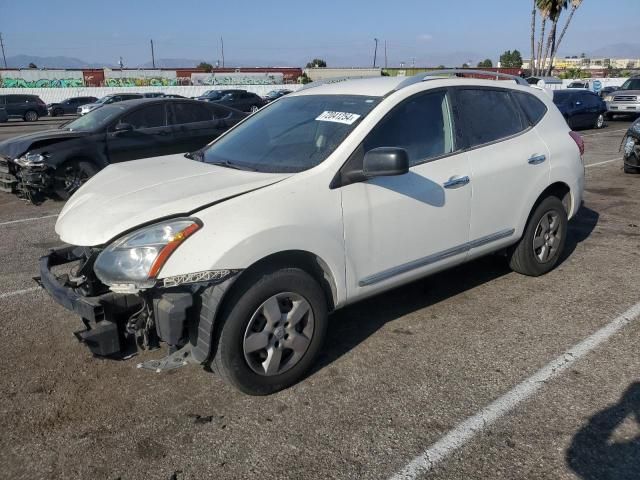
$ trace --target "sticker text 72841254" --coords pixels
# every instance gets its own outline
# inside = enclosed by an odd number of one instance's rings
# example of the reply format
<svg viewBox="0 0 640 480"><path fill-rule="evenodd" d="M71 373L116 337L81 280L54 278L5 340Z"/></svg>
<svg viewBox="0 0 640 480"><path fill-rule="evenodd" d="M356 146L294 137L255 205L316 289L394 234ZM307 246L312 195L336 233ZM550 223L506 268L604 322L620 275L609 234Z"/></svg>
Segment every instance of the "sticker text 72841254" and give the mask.
<svg viewBox="0 0 640 480"><path fill-rule="evenodd" d="M353 124L361 115L353 113L345 112L329 111L325 111L316 118L317 121L323 121L340 123L344 124L349 125Z"/></svg>

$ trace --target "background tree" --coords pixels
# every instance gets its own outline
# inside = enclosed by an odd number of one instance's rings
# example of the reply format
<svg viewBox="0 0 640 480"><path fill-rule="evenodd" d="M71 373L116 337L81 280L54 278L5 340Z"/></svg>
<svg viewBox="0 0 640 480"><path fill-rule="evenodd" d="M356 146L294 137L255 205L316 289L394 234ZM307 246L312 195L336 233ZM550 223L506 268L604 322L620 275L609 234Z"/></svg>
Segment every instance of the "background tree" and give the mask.
<svg viewBox="0 0 640 480"><path fill-rule="evenodd" d="M532 72L534 71L536 66L535 59L535 37L536 27L537 5L537 0L532 0L532 12L531 23L530 46L531 55L529 64L530 63L529 67Z"/></svg>
<svg viewBox="0 0 640 480"><path fill-rule="evenodd" d="M489 59L485 59L477 64L478 67L485 68L492 68L493 66L493 64L491 60Z"/></svg>
<svg viewBox="0 0 640 480"><path fill-rule="evenodd" d="M32 69L36 69L38 68L36 64L32 62L30 64L29 62L28 68Z"/></svg>
<svg viewBox="0 0 640 480"><path fill-rule="evenodd" d="M582 4L583 0L571 0L571 10L566 22L557 41L554 46L552 53L552 58L554 58L558 50L563 39L576 11ZM549 75L551 72L553 65L551 65L549 69ZM585 58L585 56L581 56L581 58Z"/></svg>
<svg viewBox="0 0 640 480"><path fill-rule="evenodd" d="M467 63L463 63L462 66L462 68L469 68L469 64Z"/></svg>
<svg viewBox="0 0 640 480"><path fill-rule="evenodd" d="M436 68L439 69L446 69L446 66L444 65L440 65Z"/></svg>
<svg viewBox="0 0 640 480"><path fill-rule="evenodd" d="M214 68L212 64L205 62L201 62L195 67L198 69L203 70L208 73L213 71Z"/></svg>
<svg viewBox="0 0 640 480"><path fill-rule="evenodd" d="M537 47L537 56L536 67L534 71L534 75L542 75L542 50L545 36L546 22L549 16L550 10L550 4L552 0L537 0L536 4L541 18L541 29L540 36Z"/></svg>
<svg viewBox="0 0 640 480"><path fill-rule="evenodd" d="M327 64L325 60L317 58L315 58L310 62L306 63L306 68L326 68Z"/></svg>
<svg viewBox="0 0 640 480"><path fill-rule="evenodd" d="M522 57L520 52L516 48L513 52L509 50L505 51L500 57L500 66L504 68L521 68L523 62Z"/></svg>
<svg viewBox="0 0 640 480"><path fill-rule="evenodd" d="M550 2L549 13L549 17L552 22L552 26L547 39L547 43L544 55L543 68L547 75L550 75L553 68L553 51L557 49L555 48L557 27L562 11L568 7L568 0L553 0ZM547 58L549 61L549 67L545 71Z"/></svg>

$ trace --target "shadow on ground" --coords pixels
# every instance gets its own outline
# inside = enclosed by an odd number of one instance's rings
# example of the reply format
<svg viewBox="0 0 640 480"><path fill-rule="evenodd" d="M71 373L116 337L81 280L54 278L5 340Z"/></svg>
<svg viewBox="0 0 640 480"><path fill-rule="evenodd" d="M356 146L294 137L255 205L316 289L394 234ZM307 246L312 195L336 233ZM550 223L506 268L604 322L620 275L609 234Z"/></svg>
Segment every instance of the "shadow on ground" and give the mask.
<svg viewBox="0 0 640 480"><path fill-rule="evenodd" d="M496 279L511 272L504 257L497 255L491 255L376 296L340 310L332 315L327 335L326 346L320 356L312 373L328 365L364 341L387 323L410 313L427 307ZM583 206L569 224L569 229L565 251L561 260L562 263L574 252L578 244L588 239L598 223L599 215L596 211Z"/></svg>
<svg viewBox="0 0 640 480"><path fill-rule="evenodd" d="M597 413L576 433L566 454L566 460L571 470L584 480L636 480L640 478L640 436L637 432L640 427L640 382L635 382L624 393L619 402ZM634 437L620 440L613 439L615 430L623 424L627 419L631 419L635 424L636 433Z"/></svg>

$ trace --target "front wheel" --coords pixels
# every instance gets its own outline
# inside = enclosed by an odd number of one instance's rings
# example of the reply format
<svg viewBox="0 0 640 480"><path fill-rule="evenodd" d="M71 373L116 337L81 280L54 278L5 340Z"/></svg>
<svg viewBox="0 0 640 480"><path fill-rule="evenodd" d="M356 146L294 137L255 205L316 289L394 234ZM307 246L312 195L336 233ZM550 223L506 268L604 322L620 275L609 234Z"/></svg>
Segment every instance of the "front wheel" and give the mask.
<svg viewBox="0 0 640 480"><path fill-rule="evenodd" d="M605 118L604 114L599 114L595 122L594 128L595 127L596 129L600 129L604 127L605 122Z"/></svg>
<svg viewBox="0 0 640 480"><path fill-rule="evenodd" d="M251 113L254 113L258 111L259 109L259 107L255 105L253 105L250 110Z"/></svg>
<svg viewBox="0 0 640 480"><path fill-rule="evenodd" d="M222 317L217 350L211 366L225 380L249 395L267 395L288 387L300 380L313 363L324 341L328 320L327 302L322 288L311 276L302 270L293 268L279 270L257 277L233 294Z"/></svg>
<svg viewBox="0 0 640 480"><path fill-rule="evenodd" d="M30 122L34 122L38 120L39 117L38 116L37 112L30 110L31 111L27 111L24 115L24 121Z"/></svg>
<svg viewBox="0 0 640 480"><path fill-rule="evenodd" d="M535 209L528 222L523 235L519 242L509 251L509 265L516 272L530 276L540 276L552 270L559 260L566 242L568 222L567 213L561 200L554 196L549 196L540 202Z"/></svg>
<svg viewBox="0 0 640 480"><path fill-rule="evenodd" d="M57 168L54 174L53 181L53 188L54 192L60 199L65 200L69 199L73 193L89 179L98 172L98 168L93 164L87 161L78 161L72 160L65 163Z"/></svg>

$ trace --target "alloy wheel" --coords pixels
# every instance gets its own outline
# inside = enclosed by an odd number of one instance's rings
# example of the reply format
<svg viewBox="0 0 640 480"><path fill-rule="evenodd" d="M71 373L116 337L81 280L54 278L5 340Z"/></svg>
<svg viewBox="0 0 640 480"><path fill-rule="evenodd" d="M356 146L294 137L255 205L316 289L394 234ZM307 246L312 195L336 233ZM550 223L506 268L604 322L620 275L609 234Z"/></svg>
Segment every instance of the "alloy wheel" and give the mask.
<svg viewBox="0 0 640 480"><path fill-rule="evenodd" d="M63 168L59 175L54 176L54 180L59 187L69 196L75 192L84 183L89 179L89 174L77 164L71 164Z"/></svg>
<svg viewBox="0 0 640 480"><path fill-rule="evenodd" d="M536 260L540 263L546 263L554 258L561 244L562 235L560 217L557 211L551 210L543 214L536 227L533 242L533 249Z"/></svg>
<svg viewBox="0 0 640 480"><path fill-rule="evenodd" d="M601 128L604 126L605 119L603 114L600 114L597 119L596 124L596 128L600 129Z"/></svg>
<svg viewBox="0 0 640 480"><path fill-rule="evenodd" d="M25 115L25 119L29 122L32 122L37 121L38 117L36 113L32 111L28 111Z"/></svg>
<svg viewBox="0 0 640 480"><path fill-rule="evenodd" d="M311 342L314 332L315 325L313 312L310 303L302 296L292 292L283 292L272 296L260 305L251 318L246 329L243 342L243 351L245 359L250 368L256 373L263 376L271 376L281 374L294 367L304 356Z"/></svg>

